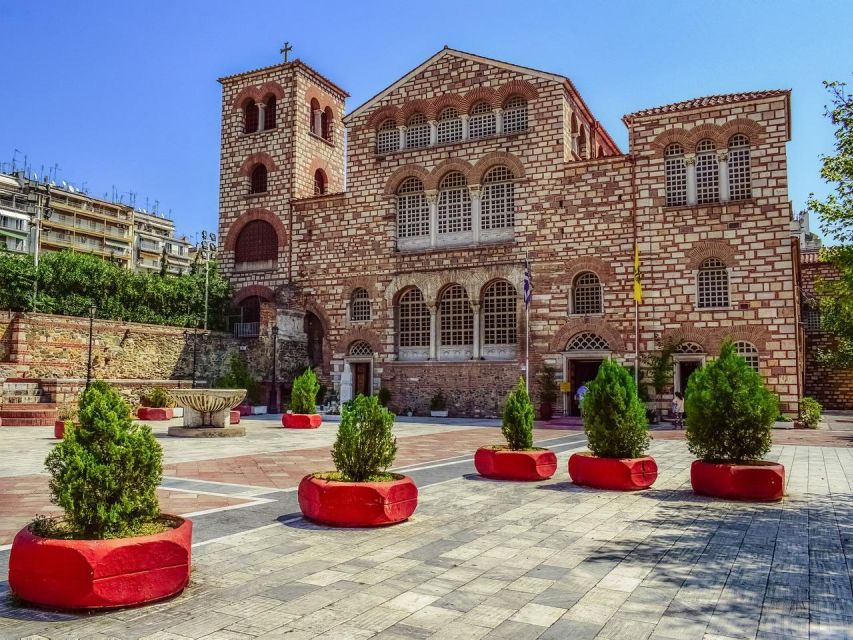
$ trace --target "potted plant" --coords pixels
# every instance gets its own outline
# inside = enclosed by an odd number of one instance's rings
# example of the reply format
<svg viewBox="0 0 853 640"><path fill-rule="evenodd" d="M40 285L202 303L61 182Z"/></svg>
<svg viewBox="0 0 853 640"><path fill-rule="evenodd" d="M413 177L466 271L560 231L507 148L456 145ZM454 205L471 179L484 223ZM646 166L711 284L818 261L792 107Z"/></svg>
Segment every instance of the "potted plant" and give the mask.
<svg viewBox="0 0 853 640"><path fill-rule="evenodd" d="M250 372L247 364L239 354L234 353L230 359L228 373L217 379L215 387L225 389L247 389L246 400L234 409L242 416L267 414L267 405L260 405L261 389L260 385Z"/></svg>
<svg viewBox="0 0 853 640"><path fill-rule="evenodd" d="M340 423L336 440L331 452L336 471L310 474L303 478L298 489L298 501L303 514L310 520L328 525L346 527L368 527L392 524L408 519L417 507L418 491L412 479L406 476L387 472L396 454L396 439L391 432L395 415L380 404L375 396L358 395L350 402L342 406Z"/></svg>
<svg viewBox="0 0 853 640"><path fill-rule="evenodd" d="M172 419L174 415L172 408L173 402L171 398L165 389L156 385L150 389L141 396L140 401L141 406L137 409L137 416L140 420L151 421L164 421Z"/></svg>
<svg viewBox="0 0 853 640"><path fill-rule="evenodd" d="M590 451L570 455L568 466L569 475L575 484L610 490L635 490L649 488L657 478L657 465L653 458L644 454L649 445L648 425L645 406L640 399L632 376L621 364L609 359L602 363L594 380L589 383L583 402L584 427Z"/></svg>
<svg viewBox="0 0 853 640"><path fill-rule="evenodd" d="M543 480L551 477L556 470L557 462L555 454L551 450L533 447L533 427L534 409L527 393L524 379L519 379L518 385L508 394L503 413L502 432L508 444L482 447L476 451L474 459L476 469L480 475L493 479L531 481Z"/></svg>
<svg viewBox="0 0 853 640"><path fill-rule="evenodd" d="M538 390L540 419L545 421L550 420L553 416L554 411L553 406L558 397L559 386L556 381L556 369L545 362L540 370L538 378Z"/></svg>
<svg viewBox="0 0 853 640"><path fill-rule="evenodd" d="M102 381L95 381L79 398L78 426L68 422L64 437L48 455L45 463L50 476L51 501L65 510L62 517L37 519L18 532L13 542L9 562L9 583L11 591L24 601L46 607L66 609L96 609L133 606L169 597L184 590L190 575L192 521L160 513L156 491L162 472L162 451L149 426L134 424L130 408L113 388Z"/></svg>
<svg viewBox="0 0 853 640"><path fill-rule="evenodd" d="M77 412L75 407L71 406L63 406L57 410L57 419L54 424L54 439L62 439L64 435L66 425L69 421L73 423L76 419Z"/></svg>
<svg viewBox="0 0 853 640"><path fill-rule="evenodd" d="M287 428L318 428L322 422L322 417L316 412L316 400L320 387L313 369L309 368L295 379L292 386L290 410L282 415L282 425Z"/></svg>
<svg viewBox="0 0 853 640"><path fill-rule="evenodd" d="M660 406L660 400L663 394L670 390L673 382L675 361L673 357L683 343L679 341L668 339L662 341L658 340L657 350L643 355L642 360L644 365L643 372L645 381L649 383L654 391L653 418L656 422L661 422L663 418ZM648 395L647 391L644 393L639 390L643 401L642 395Z"/></svg>
<svg viewBox="0 0 853 640"><path fill-rule="evenodd" d="M379 403L383 406L387 408L392 396L390 391L387 387L380 387L377 395Z"/></svg>
<svg viewBox="0 0 853 640"><path fill-rule="evenodd" d="M772 426L778 414L778 402L776 396L765 387L759 374L736 352L734 342L726 340L717 359L691 375L685 395L686 436L690 452L700 458L691 464L691 485L697 494L730 499L761 501L776 501L784 496L784 465L761 460L770 449Z"/></svg>
<svg viewBox="0 0 853 640"><path fill-rule="evenodd" d="M446 399L441 389L439 389L433 396L430 403L430 413L431 417L448 417L447 403Z"/></svg>
<svg viewBox="0 0 853 640"><path fill-rule="evenodd" d="M806 428L816 429L820 421L822 409L821 404L813 398L809 397L802 397L800 404L800 420Z"/></svg>

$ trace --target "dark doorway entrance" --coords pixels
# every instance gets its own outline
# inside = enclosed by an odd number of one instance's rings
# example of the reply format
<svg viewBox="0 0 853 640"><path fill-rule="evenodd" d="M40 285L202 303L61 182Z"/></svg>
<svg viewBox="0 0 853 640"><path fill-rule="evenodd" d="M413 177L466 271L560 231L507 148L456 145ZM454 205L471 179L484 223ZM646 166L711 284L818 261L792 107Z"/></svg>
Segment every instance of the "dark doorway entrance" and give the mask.
<svg viewBox="0 0 853 640"><path fill-rule="evenodd" d="M353 362L351 365L353 373L353 394L371 395L372 390L371 377L371 365L367 362Z"/></svg>
<svg viewBox="0 0 853 640"><path fill-rule="evenodd" d="M307 339L307 354L309 366L312 368L323 365L323 342L324 334L322 324L317 316L310 312L306 312L304 320L304 329Z"/></svg>
<svg viewBox="0 0 853 640"><path fill-rule="evenodd" d="M583 385L587 384L596 377L599 367L604 360L569 360L569 380L571 384L570 405L570 415L576 416L580 415L580 408L576 396L577 390Z"/></svg>
<svg viewBox="0 0 853 640"><path fill-rule="evenodd" d="M678 380L679 385L678 389L683 395L687 388L688 381L691 375L702 366L702 362L698 360L692 360L690 361L679 361L678 366L679 371Z"/></svg>

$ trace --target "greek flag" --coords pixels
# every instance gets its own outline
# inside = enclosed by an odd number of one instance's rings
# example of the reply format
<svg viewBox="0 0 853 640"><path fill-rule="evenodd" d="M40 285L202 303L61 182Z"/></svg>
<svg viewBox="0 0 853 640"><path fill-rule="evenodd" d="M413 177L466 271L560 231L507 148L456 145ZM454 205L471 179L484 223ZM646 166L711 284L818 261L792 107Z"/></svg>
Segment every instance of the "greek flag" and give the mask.
<svg viewBox="0 0 853 640"><path fill-rule="evenodd" d="M524 301L525 305L529 306L532 296L533 285L529 261L525 261L524 273L523 288Z"/></svg>

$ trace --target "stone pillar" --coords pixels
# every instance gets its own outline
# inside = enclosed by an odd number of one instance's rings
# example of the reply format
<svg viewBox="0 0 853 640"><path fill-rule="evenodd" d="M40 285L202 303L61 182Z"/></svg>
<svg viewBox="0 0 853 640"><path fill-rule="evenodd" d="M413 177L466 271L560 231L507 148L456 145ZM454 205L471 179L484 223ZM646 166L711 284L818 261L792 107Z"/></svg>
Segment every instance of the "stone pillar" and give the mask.
<svg viewBox="0 0 853 640"><path fill-rule="evenodd" d="M398 150L403 151L406 146L406 133L407 127L402 125L398 127L399 135Z"/></svg>
<svg viewBox="0 0 853 640"><path fill-rule="evenodd" d="M432 147L437 144L437 121L431 119L429 122L430 130L430 134L429 143Z"/></svg>
<svg viewBox="0 0 853 640"><path fill-rule="evenodd" d="M263 102L257 102L256 106L258 110L258 120L259 118L258 127L258 131L264 131L265 121L266 104Z"/></svg>
<svg viewBox="0 0 853 640"><path fill-rule="evenodd" d="M685 154L684 159L686 167L687 191L687 205L697 205L697 199L696 160L695 154Z"/></svg>
<svg viewBox="0 0 853 640"><path fill-rule="evenodd" d="M469 114L463 114L460 116L462 123L462 141L469 139Z"/></svg>
<svg viewBox="0 0 853 640"><path fill-rule="evenodd" d="M313 116L313 131L315 135L322 136L322 110L317 109L312 112Z"/></svg>
<svg viewBox="0 0 853 640"><path fill-rule="evenodd" d="M481 339L480 335L481 331L480 320L480 305L477 303L472 303L473 317L473 339L472 360L480 360L481 343Z"/></svg>
<svg viewBox="0 0 853 640"><path fill-rule="evenodd" d="M498 108L492 110L495 115L496 129L496 134L500 136L503 132L503 125L502 110Z"/></svg>
<svg viewBox="0 0 853 640"><path fill-rule="evenodd" d="M481 185L469 185L469 188L471 200L471 223L473 242L479 243L481 224Z"/></svg>
<svg viewBox="0 0 853 640"><path fill-rule="evenodd" d="M341 404L352 399L353 395L353 386L352 371L349 363L345 360L343 363L343 368L341 376L339 399Z"/></svg>
<svg viewBox="0 0 853 640"><path fill-rule="evenodd" d="M430 246L434 247L437 243L437 232L438 228L437 211L438 190L426 190L425 193L429 208Z"/></svg>
<svg viewBox="0 0 853 640"><path fill-rule="evenodd" d="M728 165L728 150L717 150L717 155L719 178L719 196L720 202L728 202L730 199L730 187Z"/></svg>
<svg viewBox="0 0 853 640"><path fill-rule="evenodd" d="M428 307L430 315L430 337L429 360L437 360L437 340L438 336L437 315L437 306L433 304Z"/></svg>

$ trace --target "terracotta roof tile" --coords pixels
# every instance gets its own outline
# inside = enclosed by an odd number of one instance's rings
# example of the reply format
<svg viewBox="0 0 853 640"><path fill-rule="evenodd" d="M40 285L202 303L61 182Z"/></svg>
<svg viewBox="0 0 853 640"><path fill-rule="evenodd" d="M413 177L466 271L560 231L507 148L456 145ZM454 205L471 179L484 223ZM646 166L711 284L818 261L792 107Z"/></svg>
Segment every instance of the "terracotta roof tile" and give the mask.
<svg viewBox="0 0 853 640"><path fill-rule="evenodd" d="M790 90L768 90L707 96L642 110L625 115L622 120L627 121L635 118L684 111L694 109L734 103L739 102L786 95L790 93Z"/></svg>

